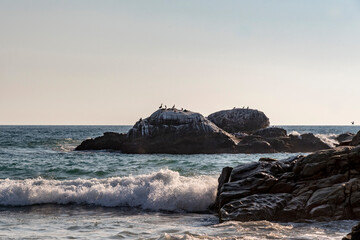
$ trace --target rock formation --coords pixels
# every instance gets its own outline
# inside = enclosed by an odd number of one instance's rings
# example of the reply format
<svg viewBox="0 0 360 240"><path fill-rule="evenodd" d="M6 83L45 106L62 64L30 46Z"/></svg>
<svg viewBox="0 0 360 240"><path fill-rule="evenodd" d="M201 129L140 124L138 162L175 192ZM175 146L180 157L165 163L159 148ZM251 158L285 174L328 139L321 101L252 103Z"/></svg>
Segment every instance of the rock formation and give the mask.
<svg viewBox="0 0 360 240"><path fill-rule="evenodd" d="M348 143L352 141L352 140L355 135L355 134L347 132L348 133L344 133L339 135L334 139L339 142L340 145L344 145L344 143Z"/></svg>
<svg viewBox="0 0 360 240"><path fill-rule="evenodd" d="M127 139L127 135L126 134L122 134L111 132L105 132L103 136L97 137L94 139L88 139L84 141L80 145L75 148L75 150L122 150L123 144L126 140Z"/></svg>
<svg viewBox="0 0 360 240"><path fill-rule="evenodd" d="M360 145L360 130L353 138L350 143L351 146L355 146Z"/></svg>
<svg viewBox="0 0 360 240"><path fill-rule="evenodd" d="M298 156L294 158L279 161L267 158L262 158L257 162L241 165L232 169L228 167L224 169L219 179L217 203L220 221L236 220L240 221L259 220L284 221L298 221L302 219L323 220L355 219L360 217L360 147L345 147L321 151L305 156Z"/></svg>
<svg viewBox="0 0 360 240"><path fill-rule="evenodd" d="M173 108L171 109L160 109L156 111L149 117L145 119L141 119L129 130L127 134L107 133L103 136L92 139L86 140L74 150L99 150L103 149L120 150L125 153L160 153L183 154L216 153L263 153L286 152L310 152L318 150L331 148L317 137L310 133L304 134L297 136L287 134L286 130L272 127L258 130L251 135L243 133L231 134L220 128L200 114L194 112ZM262 116L261 112L255 110L245 109L238 109L241 111L246 111L257 112L256 116ZM229 111L239 111L236 109Z"/></svg>
<svg viewBox="0 0 360 240"><path fill-rule="evenodd" d="M262 128L268 127L270 123L268 117L262 112L257 110L251 109L239 108L235 108L231 110L225 110L213 113L208 116L208 119L214 123L219 127L230 133L234 133L241 132L251 133L256 131Z"/></svg>
<svg viewBox="0 0 360 240"><path fill-rule="evenodd" d="M123 145L123 151L127 153L169 153L180 154L203 153L212 153L233 152L238 140L232 135L221 129L201 115L201 114L185 110L169 109L159 109L148 118L139 120L129 131L127 135L128 139Z"/></svg>
<svg viewBox="0 0 360 240"><path fill-rule="evenodd" d="M287 152L311 152L319 150L327 149L332 148L327 144L322 141L322 140L315 136L311 133L307 133L300 135L287 135L286 130L279 128L267 128L256 131L253 135L243 136L237 146L237 151L244 153L264 153Z"/></svg>

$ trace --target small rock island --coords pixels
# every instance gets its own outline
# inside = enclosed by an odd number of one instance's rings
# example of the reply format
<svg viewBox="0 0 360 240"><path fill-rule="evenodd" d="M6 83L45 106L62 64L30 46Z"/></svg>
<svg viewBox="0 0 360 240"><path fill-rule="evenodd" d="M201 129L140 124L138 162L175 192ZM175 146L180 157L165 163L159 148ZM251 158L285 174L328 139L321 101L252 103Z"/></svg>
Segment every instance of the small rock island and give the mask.
<svg viewBox="0 0 360 240"><path fill-rule="evenodd" d="M116 150L126 153L146 154L157 153L180 154L198 154L203 153L207 154L226 153L264 153L287 152L310 152L325 149L329 149L332 147L322 141L311 133L303 134L299 136L292 135L288 135L285 129L269 127L270 121L263 112L254 109L236 108L229 110L225 110L210 114L207 118L199 113L193 112L185 109L178 109L174 108L160 108L148 117L140 120L129 130L127 134L115 133L106 133L102 136L92 139L85 140L74 150Z"/></svg>

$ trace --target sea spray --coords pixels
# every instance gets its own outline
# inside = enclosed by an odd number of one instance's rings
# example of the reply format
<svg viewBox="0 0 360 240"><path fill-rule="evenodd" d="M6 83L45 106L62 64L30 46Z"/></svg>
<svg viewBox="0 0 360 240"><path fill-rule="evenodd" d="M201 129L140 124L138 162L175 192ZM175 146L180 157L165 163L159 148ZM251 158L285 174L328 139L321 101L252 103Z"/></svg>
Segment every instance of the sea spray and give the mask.
<svg viewBox="0 0 360 240"><path fill-rule="evenodd" d="M319 138L322 141L327 144L331 147L336 147L339 143L336 139L337 136L338 138L338 134L315 134L315 136Z"/></svg>
<svg viewBox="0 0 360 240"><path fill-rule="evenodd" d="M340 143L336 140L336 136L337 138L339 134L322 134L318 133L320 134L315 134L315 136L319 138L322 142L326 143L329 147L335 147ZM301 139L301 133L300 133L297 131L292 131L288 134L291 135L296 136Z"/></svg>
<svg viewBox="0 0 360 240"><path fill-rule="evenodd" d="M66 180L62 181L58 180L50 180L39 178L34 179L16 180L5 179L0 181L0 205L7 206L22 206L38 204L68 204L72 203L79 204L89 204L109 207L122 206L138 207L155 211L159 210L176 211L197 212L206 211L209 205L214 202L215 198L217 183L216 177L205 176L187 177L182 176L177 172L165 169L153 173L135 176L120 177L116 177L104 179L86 179Z"/></svg>

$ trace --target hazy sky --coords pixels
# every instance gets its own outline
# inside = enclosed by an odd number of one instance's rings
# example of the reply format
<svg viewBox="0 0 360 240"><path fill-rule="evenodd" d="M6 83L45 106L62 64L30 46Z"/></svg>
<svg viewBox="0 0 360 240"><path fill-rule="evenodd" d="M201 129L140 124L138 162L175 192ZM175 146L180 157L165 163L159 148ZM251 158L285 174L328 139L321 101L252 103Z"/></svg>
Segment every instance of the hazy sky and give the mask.
<svg viewBox="0 0 360 240"><path fill-rule="evenodd" d="M337 124L346 125L353 121L360 122L360 1L342 0L313 0L213 1L209 0L119 1L72 1L32 1L0 0L0 124L132 124L141 117L146 117L158 108L161 103L171 106L183 107L206 115L219 110L247 106L261 110L270 118L271 124Z"/></svg>

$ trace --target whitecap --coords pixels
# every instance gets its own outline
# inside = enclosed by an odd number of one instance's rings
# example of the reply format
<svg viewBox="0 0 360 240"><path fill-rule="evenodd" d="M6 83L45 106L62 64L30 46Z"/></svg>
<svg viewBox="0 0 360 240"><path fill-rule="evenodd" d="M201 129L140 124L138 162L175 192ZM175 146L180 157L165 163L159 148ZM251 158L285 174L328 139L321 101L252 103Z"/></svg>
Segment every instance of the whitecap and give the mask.
<svg viewBox="0 0 360 240"><path fill-rule="evenodd" d="M199 212L207 210L208 206L215 201L217 182L217 178L208 176L184 177L177 172L165 169L153 173L135 176L118 177L99 179L53 180L41 179L43 178L20 180L9 180L11 179L0 180L0 205L7 206L22 206L38 204L68 204L72 203L81 204L89 204L109 207L122 206L138 207L156 211L160 210L173 211Z"/></svg>

